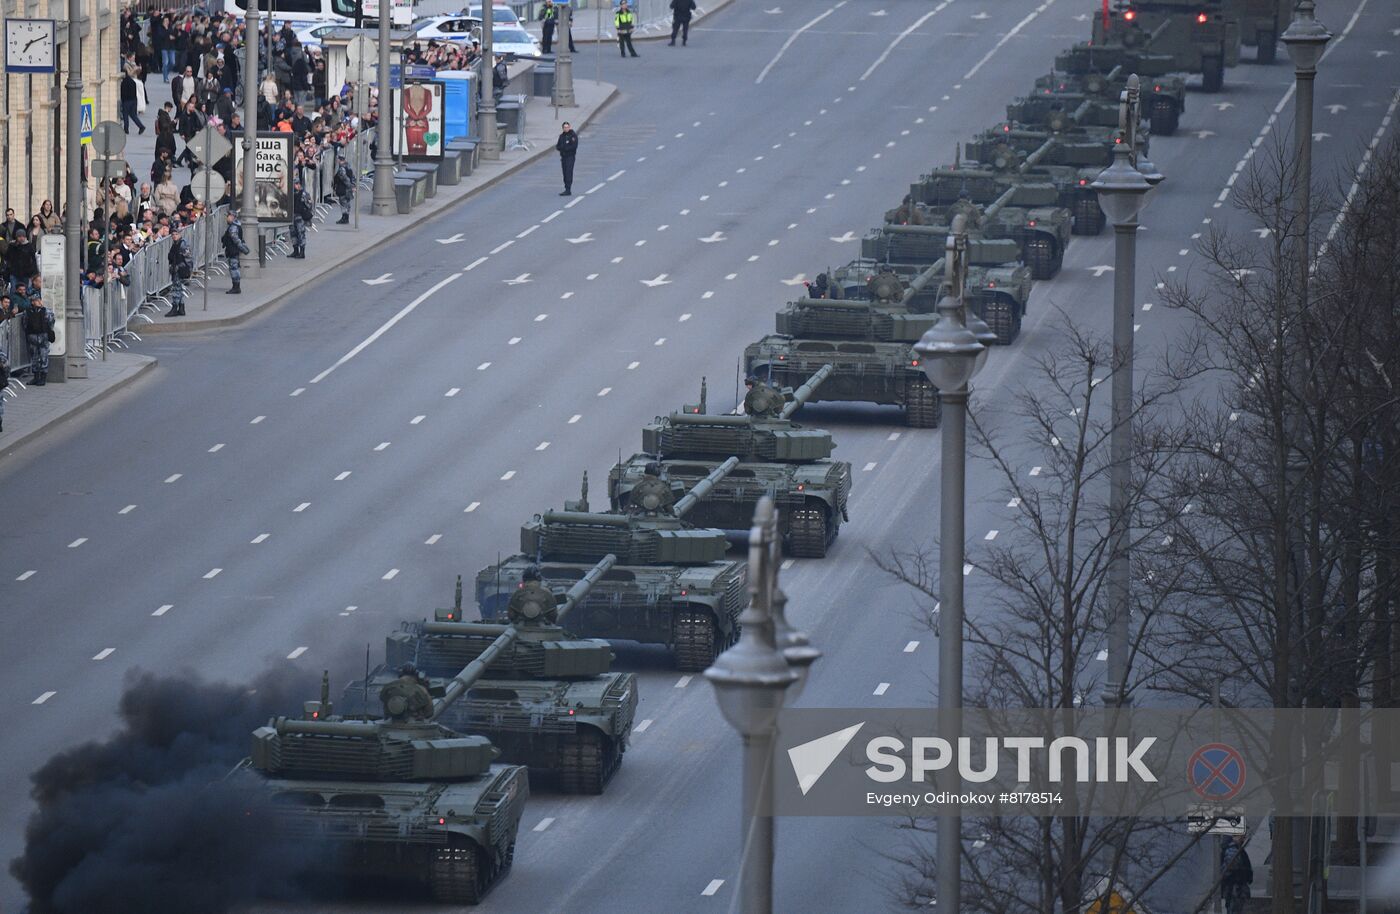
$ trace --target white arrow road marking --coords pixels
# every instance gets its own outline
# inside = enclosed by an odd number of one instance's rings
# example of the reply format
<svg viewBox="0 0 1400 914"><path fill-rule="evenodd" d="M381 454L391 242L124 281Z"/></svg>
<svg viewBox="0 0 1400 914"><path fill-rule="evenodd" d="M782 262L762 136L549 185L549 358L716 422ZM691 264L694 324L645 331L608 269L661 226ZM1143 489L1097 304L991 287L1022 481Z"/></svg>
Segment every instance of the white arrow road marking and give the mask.
<svg viewBox="0 0 1400 914"><path fill-rule="evenodd" d="M1220 111L1224 111L1230 108L1234 107L1234 103L1225 101L1215 103L1215 107Z"/></svg>
<svg viewBox="0 0 1400 914"><path fill-rule="evenodd" d="M1204 139L1216 135L1214 131L1206 130L1199 130L1195 132L1198 139Z"/></svg>
<svg viewBox="0 0 1400 914"><path fill-rule="evenodd" d="M1076 21L1082 22L1089 20L1089 16L1086 14L1080 14L1073 17Z"/></svg>
<svg viewBox="0 0 1400 914"><path fill-rule="evenodd" d="M703 243L715 243L728 240L723 232L717 230L708 236L696 239Z"/></svg>
<svg viewBox="0 0 1400 914"><path fill-rule="evenodd" d="M1251 230L1258 234L1261 239L1267 238L1272 233L1272 229L1268 227L1262 227Z"/></svg>
<svg viewBox="0 0 1400 914"><path fill-rule="evenodd" d="M527 283L533 281L529 278L531 273L523 273L513 279L503 280L504 284L514 285Z"/></svg>
<svg viewBox="0 0 1400 914"><path fill-rule="evenodd" d="M670 274L662 273L653 279L647 280L640 280L641 283L649 287L653 287L672 283L666 277Z"/></svg>
<svg viewBox="0 0 1400 914"><path fill-rule="evenodd" d="M463 233L456 233L450 237L437 239L437 243L444 245L452 244L461 242L465 240Z"/></svg>
<svg viewBox="0 0 1400 914"><path fill-rule="evenodd" d="M1093 272L1095 277L1101 277L1104 273L1114 271L1114 267L1109 265L1098 265L1086 268Z"/></svg>
<svg viewBox="0 0 1400 914"><path fill-rule="evenodd" d="M884 8L879 10L873 11L868 15L878 17L883 17L888 15Z"/></svg>
<svg viewBox="0 0 1400 914"><path fill-rule="evenodd" d="M1332 136L1330 133L1322 132L1316 132L1312 134L1312 136L1314 141L1316 142Z"/></svg>
<svg viewBox="0 0 1400 914"><path fill-rule="evenodd" d="M850 231L846 231L842 236L830 236L828 240L838 243L847 243L859 240L858 236Z"/></svg>
<svg viewBox="0 0 1400 914"><path fill-rule="evenodd" d="M985 20L990 18L989 14L984 11L973 15L969 18L976 20Z"/></svg>
<svg viewBox="0 0 1400 914"><path fill-rule="evenodd" d="M782 283L789 286L794 286L802 284L805 279L805 273L799 273L790 279L785 279L781 280Z"/></svg>
<svg viewBox="0 0 1400 914"><path fill-rule="evenodd" d="M1331 105L1322 106L1332 114L1335 115L1342 111L1347 110L1347 106L1342 104L1331 104Z"/></svg>
<svg viewBox="0 0 1400 914"><path fill-rule="evenodd" d="M782 13L781 7L776 7L771 9L765 9L764 12L770 15L777 15Z"/></svg>
<svg viewBox="0 0 1400 914"><path fill-rule="evenodd" d="M1391 52L1388 50L1373 50L1372 52L1375 57L1379 59L1381 57L1389 55Z"/></svg>
<svg viewBox="0 0 1400 914"><path fill-rule="evenodd" d="M365 284L373 286L383 284L390 282L393 274L388 272L387 272L375 279L368 279L362 280Z"/></svg>
<svg viewBox="0 0 1400 914"><path fill-rule="evenodd" d="M593 241L594 239L590 232L585 232L578 237L566 238L567 241L572 244L579 244Z"/></svg>

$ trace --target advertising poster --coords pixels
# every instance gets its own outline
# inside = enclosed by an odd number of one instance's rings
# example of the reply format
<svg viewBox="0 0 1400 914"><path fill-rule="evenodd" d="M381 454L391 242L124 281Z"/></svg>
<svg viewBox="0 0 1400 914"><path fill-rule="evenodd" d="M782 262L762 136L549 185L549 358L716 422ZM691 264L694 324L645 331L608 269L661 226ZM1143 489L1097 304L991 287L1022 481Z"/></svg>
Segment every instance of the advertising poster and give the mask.
<svg viewBox="0 0 1400 914"><path fill-rule="evenodd" d="M395 120L393 129L394 143L393 153L409 159L437 159L442 157L444 148L445 85L441 82L409 82L404 88L393 90Z"/></svg>
<svg viewBox="0 0 1400 914"><path fill-rule="evenodd" d="M292 219L292 134L279 132L260 132L256 138L255 153L255 169L256 177L255 192L256 214L260 223L290 223ZM234 208L239 209L242 203L243 151L241 134L231 134L234 144L234 187L232 199Z"/></svg>

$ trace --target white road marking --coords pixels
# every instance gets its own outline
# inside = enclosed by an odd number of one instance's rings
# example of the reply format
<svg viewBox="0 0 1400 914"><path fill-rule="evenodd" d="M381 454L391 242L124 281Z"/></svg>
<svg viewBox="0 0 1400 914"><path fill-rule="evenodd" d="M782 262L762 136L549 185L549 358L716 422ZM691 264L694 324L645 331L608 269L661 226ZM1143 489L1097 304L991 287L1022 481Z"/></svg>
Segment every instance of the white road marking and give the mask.
<svg viewBox="0 0 1400 914"><path fill-rule="evenodd" d="M582 202L583 202L584 198L580 196L575 199L566 205L565 208L566 209L572 208Z"/></svg>
<svg viewBox="0 0 1400 914"><path fill-rule="evenodd" d="M640 239L634 243L634 247L638 247L646 245L646 239Z"/></svg>
<svg viewBox="0 0 1400 914"><path fill-rule="evenodd" d="M614 264L621 263L624 259L621 255L616 257L612 258L610 262Z"/></svg>
<svg viewBox="0 0 1400 914"><path fill-rule="evenodd" d="M501 481L508 481L512 479L516 474L516 470L509 470L504 473L500 478Z"/></svg>
<svg viewBox="0 0 1400 914"><path fill-rule="evenodd" d="M523 239L535 231L540 227L539 224L534 224L516 235L516 239Z"/></svg>
<svg viewBox="0 0 1400 914"><path fill-rule="evenodd" d="M772 239L767 243L770 247L778 245L780 243L779 239Z"/></svg>
<svg viewBox="0 0 1400 914"><path fill-rule="evenodd" d="M873 694L877 696L882 696L887 692L891 684L888 682L881 682L875 687Z"/></svg>
<svg viewBox="0 0 1400 914"><path fill-rule="evenodd" d="M692 675L682 675L675 684L673 688L684 688L688 686L692 679Z"/></svg>
<svg viewBox="0 0 1400 914"><path fill-rule="evenodd" d="M865 464L862 471L868 472L873 470L877 467L877 462L872 461Z"/></svg>
<svg viewBox="0 0 1400 914"><path fill-rule="evenodd" d="M259 424L264 421L266 417L262 415L260 415L253 418L250 422L250 424Z"/></svg>
<svg viewBox="0 0 1400 914"><path fill-rule="evenodd" d="M549 447L550 443L549 441L543 441L534 449L537 451L544 451Z"/></svg>
<svg viewBox="0 0 1400 914"><path fill-rule="evenodd" d="M970 575L970 574L974 568L974 566L970 564L963 564L963 575L966 576Z"/></svg>
<svg viewBox="0 0 1400 914"><path fill-rule="evenodd" d="M115 652L115 648L108 647L101 650L90 659L97 661L105 660L108 657Z"/></svg>
<svg viewBox="0 0 1400 914"><path fill-rule="evenodd" d="M489 368L492 363L489 360L478 365L476 370L483 371Z"/></svg>
<svg viewBox="0 0 1400 914"><path fill-rule="evenodd" d="M543 832L555 821L555 817L546 817L539 822L532 830L535 832Z"/></svg>
<svg viewBox="0 0 1400 914"><path fill-rule="evenodd" d="M386 449L390 446L390 442L385 441L377 445L373 451L380 452Z"/></svg>
<svg viewBox="0 0 1400 914"><path fill-rule="evenodd" d="M413 419L409 420L411 425L417 425L422 423L426 417L425 415L416 415Z"/></svg>
<svg viewBox="0 0 1400 914"><path fill-rule="evenodd" d="M679 316L678 322L684 322L688 321L691 317L691 313L687 312Z"/></svg>
<svg viewBox="0 0 1400 914"><path fill-rule="evenodd" d="M598 392L597 397L605 397L611 392L612 388L610 387L604 387Z"/></svg>
<svg viewBox="0 0 1400 914"><path fill-rule="evenodd" d="M592 194L605 187L605 183L600 182L584 193L588 194ZM659 149L665 147L658 147Z"/></svg>
<svg viewBox="0 0 1400 914"><path fill-rule="evenodd" d="M700 894L703 896L713 896L724 883L725 879L713 879ZM50 695L54 693L46 693Z"/></svg>
<svg viewBox="0 0 1400 914"><path fill-rule="evenodd" d="M702 300L706 300L713 297L714 291L708 290L701 295Z"/></svg>
<svg viewBox="0 0 1400 914"><path fill-rule="evenodd" d="M901 436L901 432L891 432L887 437L887 441L897 441Z"/></svg>
<svg viewBox="0 0 1400 914"><path fill-rule="evenodd" d="M480 506L480 502L474 501L469 504L464 510L464 513L472 513Z"/></svg>
<svg viewBox="0 0 1400 914"><path fill-rule="evenodd" d="M653 346L660 346L664 345L666 341L666 337L660 337L654 342Z"/></svg>
<svg viewBox="0 0 1400 914"><path fill-rule="evenodd" d="M1033 477L1040 475L1042 468L1041 466L1035 466L1030 470L1029 475Z"/></svg>
<svg viewBox="0 0 1400 914"><path fill-rule="evenodd" d="M751 255L747 258L747 262L755 262L760 259L758 255Z"/></svg>
<svg viewBox="0 0 1400 914"><path fill-rule="evenodd" d="M459 393L461 389L457 387L453 387L445 392L444 396L449 398L454 397Z"/></svg>
<svg viewBox="0 0 1400 914"><path fill-rule="evenodd" d="M846 186L851 183L851 179L843 179L839 182L841 186Z"/></svg>
<svg viewBox="0 0 1400 914"><path fill-rule="evenodd" d="M521 342L522 338L517 336L518 337L513 337L508 340L508 345L514 346Z"/></svg>
<svg viewBox="0 0 1400 914"><path fill-rule="evenodd" d="M737 174L743 174L747 171L746 167L739 167L736 171Z"/></svg>
<svg viewBox="0 0 1400 914"><path fill-rule="evenodd" d="M152 612L151 616L158 617L162 616L172 609L173 609L173 605L169 604L164 604Z"/></svg>
<svg viewBox="0 0 1400 914"><path fill-rule="evenodd" d="M71 549L77 548L84 544L84 543L88 541L86 537L81 537L76 539L67 546Z"/></svg>
<svg viewBox="0 0 1400 914"><path fill-rule="evenodd" d="M287 655L287 659L293 660L298 658L308 650L308 647L304 646L299 646Z"/></svg>
<svg viewBox="0 0 1400 914"><path fill-rule="evenodd" d="M253 538L250 542L250 544L260 544L269 538L270 534L266 533L261 533Z"/></svg>
<svg viewBox="0 0 1400 914"><path fill-rule="evenodd" d="M217 567L212 569L203 576L204 580L210 580L218 576L221 572L222 568Z"/></svg>
<svg viewBox="0 0 1400 914"><path fill-rule="evenodd" d="M465 267L463 272L467 272L473 270L488 260L487 256L481 256L476 259Z"/></svg>
<svg viewBox="0 0 1400 914"><path fill-rule="evenodd" d="M396 568L392 568L383 575L382 574L381 580L390 581L398 576L400 569Z"/></svg>
<svg viewBox="0 0 1400 914"><path fill-rule="evenodd" d="M39 705L43 704L55 695L58 694L54 691L46 691L41 694L31 702L34 705Z"/></svg>
<svg viewBox="0 0 1400 914"><path fill-rule="evenodd" d="M175 473L165 479L165 483L169 484L178 481L183 475L179 473Z"/></svg>
<svg viewBox="0 0 1400 914"><path fill-rule="evenodd" d="M586 276L586 280L591 281L596 279L600 275L597 273L591 273Z"/></svg>
<svg viewBox="0 0 1400 914"><path fill-rule="evenodd" d="M427 290L408 304L328 368L310 380L312 385L323 380L339 367L351 360L419 306L431 296L460 277L462 273L458 272L450 275Z"/></svg>
<svg viewBox="0 0 1400 914"><path fill-rule="evenodd" d="M683 209L679 211L679 215L683 216L691 214L689 209Z"/></svg>
<svg viewBox="0 0 1400 914"><path fill-rule="evenodd" d="M302 513L309 507L311 503L307 502L303 502L293 509L295 513Z"/></svg>
<svg viewBox="0 0 1400 914"><path fill-rule="evenodd" d="M698 199L702 202L706 201L711 197L708 195L701 195Z"/></svg>
<svg viewBox="0 0 1400 914"><path fill-rule="evenodd" d="M531 274L527 272L519 274L516 278L503 280L504 283L512 286L532 282L530 278Z"/></svg>
<svg viewBox="0 0 1400 914"><path fill-rule="evenodd" d="M729 273L731 274L726 274L725 279L728 280L733 280L737 277L737 273Z"/></svg>
<svg viewBox="0 0 1400 914"><path fill-rule="evenodd" d="M794 229L797 227L797 223L792 223L788 224L787 229L790 230Z"/></svg>
<svg viewBox="0 0 1400 914"><path fill-rule="evenodd" d="M543 219L541 221L542 224L548 223L564 213L562 209L553 212Z"/></svg>
<svg viewBox="0 0 1400 914"><path fill-rule="evenodd" d="M304 387L298 387L289 394L289 396L294 397L300 396L307 389Z"/></svg>
<svg viewBox="0 0 1400 914"><path fill-rule="evenodd" d="M920 642L916 640L911 640L906 645L902 651L906 653L912 653L919 647Z"/></svg>
<svg viewBox="0 0 1400 914"><path fill-rule="evenodd" d="M1142 306L1142 311L1150 311L1153 306L1153 302L1145 302Z"/></svg>
<svg viewBox="0 0 1400 914"><path fill-rule="evenodd" d="M514 240L507 240L490 251L491 256L492 255L498 254L514 244Z"/></svg>
<svg viewBox="0 0 1400 914"><path fill-rule="evenodd" d="M1109 652L1105 649L1101 649L1096 653L1095 660L1102 662L1107 660Z"/></svg>
<svg viewBox="0 0 1400 914"><path fill-rule="evenodd" d="M426 539L424 545L433 545L437 543L441 538L442 534L433 534Z"/></svg>
<svg viewBox="0 0 1400 914"><path fill-rule="evenodd" d="M574 291L566 291L560 295L561 300L567 300L574 296Z"/></svg>
<svg viewBox="0 0 1400 914"><path fill-rule="evenodd" d="M993 529L986 534L984 538L987 541L991 541L995 539L1000 531Z"/></svg>
<svg viewBox="0 0 1400 914"><path fill-rule="evenodd" d="M661 232L665 231L669 228L669 224L662 224L657 227L656 231Z"/></svg>
<svg viewBox="0 0 1400 914"><path fill-rule="evenodd" d="M542 313L537 315L534 319L535 322L542 322L547 319L548 315L547 313Z"/></svg>
<svg viewBox="0 0 1400 914"><path fill-rule="evenodd" d="M727 187L729 182L726 180L720 182L717 186L723 188L723 187Z"/></svg>
<svg viewBox="0 0 1400 914"><path fill-rule="evenodd" d="M222 443L218 443L208 449L208 453L216 453L222 449L225 445Z"/></svg>
<svg viewBox="0 0 1400 914"><path fill-rule="evenodd" d="M837 9L844 4L844 0L836 5L810 20L791 34L786 40L775 55L762 70L754 82L757 84L762 83L764 79L781 58L786 51L797 39L801 34L832 14ZM719 884L715 884L716 889ZM709 894L713 894L712 890Z"/></svg>
<svg viewBox="0 0 1400 914"><path fill-rule="evenodd" d="M627 370L635 370L640 365L640 361L632 361L627 365Z"/></svg>
<svg viewBox="0 0 1400 914"><path fill-rule="evenodd" d="M654 721L649 718L643 720L634 728L633 732L638 733L645 732L651 725Z"/></svg>
<svg viewBox="0 0 1400 914"><path fill-rule="evenodd" d="M580 414L575 414L568 419L568 424L576 424L582 418Z"/></svg>

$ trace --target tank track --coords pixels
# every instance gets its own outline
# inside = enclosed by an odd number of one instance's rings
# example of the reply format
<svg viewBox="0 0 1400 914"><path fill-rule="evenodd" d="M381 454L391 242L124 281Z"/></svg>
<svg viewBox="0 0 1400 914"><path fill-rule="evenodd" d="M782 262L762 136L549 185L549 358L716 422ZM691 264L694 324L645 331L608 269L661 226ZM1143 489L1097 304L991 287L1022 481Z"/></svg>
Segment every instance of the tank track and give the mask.
<svg viewBox="0 0 1400 914"><path fill-rule="evenodd" d="M1149 116L1151 133L1155 136L1167 136L1176 132L1179 122L1179 112L1174 101L1169 98L1155 98L1152 103Z"/></svg>
<svg viewBox="0 0 1400 914"><path fill-rule="evenodd" d="M940 407L936 391L930 382L917 380L909 385L905 399L906 421L909 426L915 428L935 428L939 425Z"/></svg>
<svg viewBox="0 0 1400 914"><path fill-rule="evenodd" d="M792 512L788 532L788 553L794 557L817 558L825 557L827 549L827 524L824 512L816 508L801 508Z"/></svg>
<svg viewBox="0 0 1400 914"><path fill-rule="evenodd" d="M591 728L581 728L561 745L558 772L558 783L561 790L567 793L600 795L618 768L622 754L617 750L616 743Z"/></svg>
<svg viewBox="0 0 1400 914"><path fill-rule="evenodd" d="M675 644L674 651L677 669L682 672L700 672L712 664L717 654L715 625L708 612L701 610L682 610L677 613L675 627Z"/></svg>
<svg viewBox="0 0 1400 914"><path fill-rule="evenodd" d="M1106 221L1106 217L1095 198L1086 196L1075 200L1073 210L1073 221L1072 234L1094 236L1100 234Z"/></svg>
<svg viewBox="0 0 1400 914"><path fill-rule="evenodd" d="M1030 267L1033 279L1040 280L1051 279L1060 271L1062 260L1055 241L1051 238L1041 235L1028 238L1025 245L1026 264Z"/></svg>
<svg viewBox="0 0 1400 914"><path fill-rule="evenodd" d="M435 849L430 864L430 885L434 900L440 903L458 905L474 905L479 903L496 883L508 872L513 862L514 844L513 840L506 849L503 862L498 865L487 860L487 854L474 843L453 844Z"/></svg>

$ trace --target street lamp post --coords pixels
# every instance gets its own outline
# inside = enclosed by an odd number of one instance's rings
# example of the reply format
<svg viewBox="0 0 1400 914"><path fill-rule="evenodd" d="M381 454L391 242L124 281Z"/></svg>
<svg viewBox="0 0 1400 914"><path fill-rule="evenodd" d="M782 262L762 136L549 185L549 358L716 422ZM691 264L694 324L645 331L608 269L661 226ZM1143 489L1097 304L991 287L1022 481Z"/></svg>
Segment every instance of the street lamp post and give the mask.
<svg viewBox="0 0 1400 914"><path fill-rule="evenodd" d="M941 461L939 575L939 729L953 736L960 732L963 683L963 662L965 525L966 413L970 381L985 361L987 348L967 325L964 295L967 261L966 217L958 214L952 224L945 254L950 291L938 303L939 318L914 347L927 378L938 389L941 408ZM956 912L962 910L960 867L961 848L959 816L940 815L937 822L937 895L939 910Z"/></svg>
<svg viewBox="0 0 1400 914"><path fill-rule="evenodd" d="M493 69L494 65L493 38L493 8L490 2L483 1L481 80L482 95L479 111L479 145L482 159L490 161L499 160L501 155L494 90ZM565 20L565 27L569 25L569 20ZM565 38L567 48L567 32Z"/></svg>
<svg viewBox="0 0 1400 914"><path fill-rule="evenodd" d="M1331 34L1314 16L1315 8L1313 0L1301 0L1295 10L1294 18L1281 37L1295 66L1296 93L1295 104L1295 143L1299 172L1296 194L1301 229L1302 255L1300 259L1300 311L1308 308L1311 263L1310 228L1312 130L1315 79L1317 67Z"/></svg>
<svg viewBox="0 0 1400 914"><path fill-rule="evenodd" d="M572 73L572 53L569 46L569 39L573 12L572 3L566 2L558 6L559 23L563 37L556 59L552 102L555 107L572 107L576 105Z"/></svg>
<svg viewBox="0 0 1400 914"><path fill-rule="evenodd" d="M244 51L243 74L243 111L242 162L240 214L244 228L255 246L257 255L249 263L249 272L255 273L262 266L263 246L260 242L256 203L256 146L258 134L257 108L259 100L259 55L260 51L259 10L261 2L249 2L247 7L243 40ZM202 164L207 174L217 162L207 162ZM205 276L205 307L207 311L207 292L209 277ZM268 32L272 32L272 23L269 17ZM205 201L213 211L212 201Z"/></svg>
<svg viewBox="0 0 1400 914"><path fill-rule="evenodd" d="M88 378L81 293L82 223L84 202L81 169L81 124L82 72L81 39L83 14L81 0L68 0L68 70L65 81L66 99L65 150L66 155L64 233L65 237L64 296L66 346L64 360L64 380L76 380ZM92 33L95 39L98 32L94 26Z"/></svg>
<svg viewBox="0 0 1400 914"><path fill-rule="evenodd" d="M371 212L377 216L389 216L396 210L393 166L391 150L391 126L394 120L392 108L393 93L391 88L390 67L390 33L392 14L392 0L380 0L378 23L378 70L376 78L378 89L378 111L376 151L374 159L374 174Z"/></svg>
<svg viewBox="0 0 1400 914"><path fill-rule="evenodd" d="M1120 101L1120 132L1114 147L1114 160L1091 185L1115 230L1112 389L1112 424L1110 446L1110 549L1108 590L1111 613L1108 637L1108 674L1104 684L1103 701L1106 707L1125 707L1129 701L1127 693L1130 611L1129 489L1131 468L1135 275L1137 216L1146 203L1146 196L1163 178L1149 162L1137 163L1136 132L1140 116L1138 76L1131 75ZM1138 165L1149 169L1145 175Z"/></svg>
<svg viewBox="0 0 1400 914"><path fill-rule="evenodd" d="M740 617L741 633L739 642L719 656L704 674L714 686L722 714L743 738L744 771L739 894L743 914L771 914L773 907L774 822L771 805L771 761L778 713L785 702L785 693L801 678L778 647L770 604L776 580L774 545L780 541L772 496L765 496L759 501L750 535L749 582L750 603Z"/></svg>

